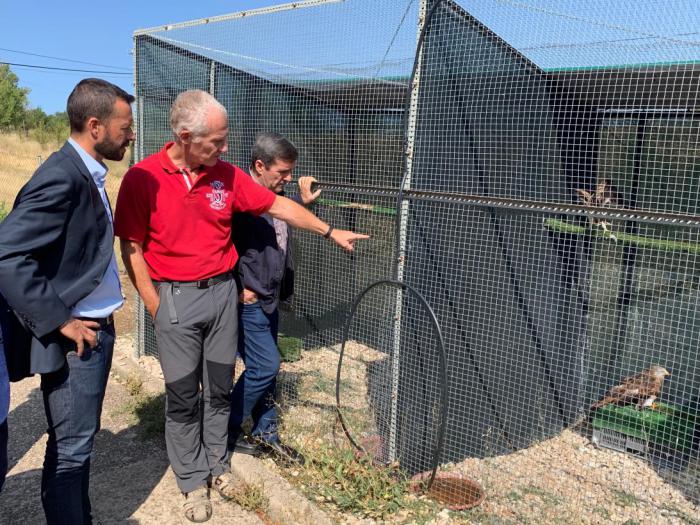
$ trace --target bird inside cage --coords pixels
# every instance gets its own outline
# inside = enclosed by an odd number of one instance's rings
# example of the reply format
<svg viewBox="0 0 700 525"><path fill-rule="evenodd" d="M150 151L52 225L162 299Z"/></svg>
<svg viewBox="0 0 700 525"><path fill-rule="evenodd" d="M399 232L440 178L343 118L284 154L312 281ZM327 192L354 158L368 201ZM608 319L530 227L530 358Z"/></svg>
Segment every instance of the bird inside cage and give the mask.
<svg viewBox="0 0 700 525"><path fill-rule="evenodd" d="M623 405L636 404L637 409L641 410L645 408L654 408L656 400L659 397L666 377L671 375L667 369L659 365L653 365L642 372L624 378L621 383L611 388L603 399L591 405L591 409L596 409L610 404Z"/></svg>
<svg viewBox="0 0 700 525"><path fill-rule="evenodd" d="M579 188L575 190L579 196L579 198L585 206L596 207L618 207L623 205L621 197L616 188L609 179L603 178L597 183L595 191L591 193L586 190ZM618 241L611 229L611 222L589 218L590 224L601 228L605 234L613 241Z"/></svg>

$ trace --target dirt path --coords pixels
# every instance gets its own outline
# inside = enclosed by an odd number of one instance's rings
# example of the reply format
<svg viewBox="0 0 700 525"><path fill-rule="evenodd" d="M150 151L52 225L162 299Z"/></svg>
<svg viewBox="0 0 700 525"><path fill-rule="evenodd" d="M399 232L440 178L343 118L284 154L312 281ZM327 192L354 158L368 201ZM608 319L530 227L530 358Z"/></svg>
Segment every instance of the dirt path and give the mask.
<svg viewBox="0 0 700 525"><path fill-rule="evenodd" d="M139 425L124 407L131 397L124 386L111 377L108 387L103 410L102 429L97 437L93 459L90 491L95 523L168 524L190 523L180 513L181 501L172 472L168 466L164 444L161 439L146 439L141 436ZM46 425L38 376L12 385L12 400L9 421L10 430L9 455L10 469L4 489L0 497L0 522L4 525L19 523L30 525L44 523L40 499L40 486L41 470L46 440ZM209 524L250 524L261 523L256 515L245 511L236 505L219 501L218 495L212 495L214 517Z"/></svg>

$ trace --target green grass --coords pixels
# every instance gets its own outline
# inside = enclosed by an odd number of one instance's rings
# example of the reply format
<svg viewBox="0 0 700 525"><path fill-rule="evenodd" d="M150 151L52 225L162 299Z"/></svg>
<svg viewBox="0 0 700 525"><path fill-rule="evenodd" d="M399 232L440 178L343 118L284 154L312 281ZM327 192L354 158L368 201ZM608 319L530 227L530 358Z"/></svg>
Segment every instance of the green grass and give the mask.
<svg viewBox="0 0 700 525"><path fill-rule="evenodd" d="M514 502L522 501L523 497L519 492L515 491L511 491L506 495L506 499L510 501L516 501Z"/></svg>
<svg viewBox="0 0 700 525"><path fill-rule="evenodd" d="M126 415L130 421L135 424L135 428L139 436L145 440L162 439L164 434L165 420L165 394L148 394L144 391L142 382L138 376L134 375L128 378L124 385L130 397L115 411L115 415Z"/></svg>
<svg viewBox="0 0 700 525"><path fill-rule="evenodd" d="M637 497L633 494L623 490L617 489L612 489L611 493L613 494L614 500L616 504L622 507L633 507L637 505L639 501Z"/></svg>
<svg viewBox="0 0 700 525"><path fill-rule="evenodd" d="M301 360L301 354L303 347L303 341L298 338L280 335L278 339L278 348L282 362L293 362Z"/></svg>
<svg viewBox="0 0 700 525"><path fill-rule="evenodd" d="M361 516L380 520L402 511L411 514L412 523L429 522L440 509L438 504L424 497L414 495L410 489L410 479L402 472L397 464L378 466L367 456L357 457L354 449L348 446L336 446L324 445L313 451L307 451L309 461L297 480L302 484L302 489L313 499L320 503L328 505L342 512L348 512Z"/></svg>
<svg viewBox="0 0 700 525"><path fill-rule="evenodd" d="M519 487L519 491L524 495L532 495L537 497L542 500L542 502L548 505L557 506L562 504L563 502L562 498L545 490L533 485Z"/></svg>
<svg viewBox="0 0 700 525"><path fill-rule="evenodd" d="M136 404L134 412L138 422L137 427L141 436L145 439L155 439L162 438L164 434L165 422L165 398L164 394L145 396L139 400Z"/></svg>
<svg viewBox="0 0 700 525"><path fill-rule="evenodd" d="M246 484L242 490L236 493L232 499L235 503L245 510L251 512L266 513L269 507L269 500L262 486L254 484Z"/></svg>
<svg viewBox="0 0 700 525"><path fill-rule="evenodd" d="M306 388L311 392L317 392L333 396L335 395L335 378L328 377L319 371L313 370L305 374L308 381Z"/></svg>

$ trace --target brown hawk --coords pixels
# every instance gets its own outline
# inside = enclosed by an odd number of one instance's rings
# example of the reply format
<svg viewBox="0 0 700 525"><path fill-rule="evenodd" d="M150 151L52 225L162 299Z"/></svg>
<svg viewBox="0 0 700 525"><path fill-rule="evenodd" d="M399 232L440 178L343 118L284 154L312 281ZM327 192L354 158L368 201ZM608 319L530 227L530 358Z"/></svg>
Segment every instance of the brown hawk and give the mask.
<svg viewBox="0 0 700 525"><path fill-rule="evenodd" d="M598 182L594 194L582 189L576 189L580 199L585 206L604 207L617 207L623 205L617 191L613 184L608 179L604 178ZM610 239L616 241L617 239L613 233L609 230L610 224L604 220L600 221L591 219L591 225L599 225L606 234L609 234Z"/></svg>
<svg viewBox="0 0 700 525"><path fill-rule="evenodd" d="M670 376L670 372L662 366L654 365L644 371L625 378L620 384L611 388L605 397L591 406L591 409L599 408L609 404L624 405L636 403L638 409L649 407L652 405L660 394L664 381L665 377Z"/></svg>

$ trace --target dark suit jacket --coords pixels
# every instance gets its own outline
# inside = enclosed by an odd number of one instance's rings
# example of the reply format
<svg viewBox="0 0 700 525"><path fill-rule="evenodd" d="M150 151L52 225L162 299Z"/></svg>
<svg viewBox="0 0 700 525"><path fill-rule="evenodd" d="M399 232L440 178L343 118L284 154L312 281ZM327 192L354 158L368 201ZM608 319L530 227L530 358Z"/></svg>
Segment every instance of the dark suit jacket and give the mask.
<svg viewBox="0 0 700 525"><path fill-rule="evenodd" d="M18 194L11 212L0 224L0 292L20 320L31 334L31 353L28 373L45 373L60 369L65 362L66 340L56 329L68 319L75 304L92 292L101 281L109 264L113 251L113 231L98 190L90 174L75 149L67 142L61 150L51 155L39 168ZM20 353L20 359L26 358L26 349L10 348L9 352Z"/></svg>

